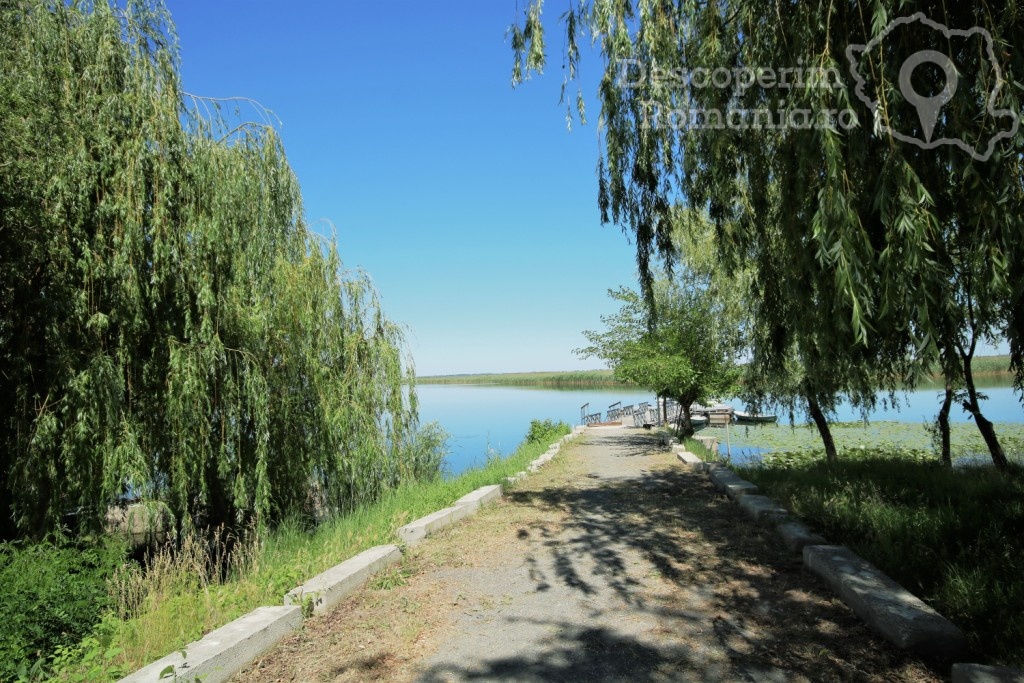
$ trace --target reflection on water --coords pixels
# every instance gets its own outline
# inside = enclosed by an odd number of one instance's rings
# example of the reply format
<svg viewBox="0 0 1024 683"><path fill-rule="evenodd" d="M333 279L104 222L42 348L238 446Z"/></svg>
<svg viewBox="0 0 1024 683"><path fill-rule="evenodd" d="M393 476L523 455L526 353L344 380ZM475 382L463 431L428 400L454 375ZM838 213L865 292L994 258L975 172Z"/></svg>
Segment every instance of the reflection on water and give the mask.
<svg viewBox="0 0 1024 683"><path fill-rule="evenodd" d="M583 389L548 389L484 385L419 385L420 417L423 422L437 421L451 435L449 456L446 463L450 474L457 474L472 466L485 462L489 451L506 455L512 452L525 436L533 419L561 420L573 425L580 423L580 407L589 403L588 413L606 412L609 406L621 401L624 405L655 401L649 392L607 388ZM919 425L933 421L942 399L942 385L935 385L897 396L898 406L881 406L869 414L869 420L912 423ZM1004 379L980 378L985 380L983 412L993 422L1024 423L1024 411L1009 382ZM840 422L856 422L861 420L860 412L845 404L839 407L836 418ZM766 449L752 448L748 445L732 452L733 461L755 458ZM971 418L954 405L950 421L965 422ZM797 425L806 421L802 415L795 415ZM741 402L732 401L734 407L743 409ZM780 416L780 423L788 422L788 416Z"/></svg>

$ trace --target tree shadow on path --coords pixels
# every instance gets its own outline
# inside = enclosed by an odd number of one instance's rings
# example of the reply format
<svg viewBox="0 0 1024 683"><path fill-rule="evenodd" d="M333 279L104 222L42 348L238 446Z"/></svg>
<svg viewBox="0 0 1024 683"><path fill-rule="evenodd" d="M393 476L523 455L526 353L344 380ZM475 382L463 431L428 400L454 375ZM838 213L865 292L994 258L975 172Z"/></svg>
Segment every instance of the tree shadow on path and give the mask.
<svg viewBox="0 0 1024 683"><path fill-rule="evenodd" d="M622 603L625 619L629 612L648 617L664 634L646 633L642 639L617 629L552 619L535 619L552 635L534 652L525 656L487 659L484 652L471 665L441 664L422 675L421 681L476 680L561 681L777 680L920 681L940 680L926 666L875 636L817 580L802 570L798 556L786 550L770 531L752 525L733 503L713 490L706 478L679 466L657 466L613 477L593 476L568 485L533 491L511 491L506 498L513 504L563 512L566 520L557 531L539 522L527 530L531 543L526 559L535 591L548 591L554 581L587 598L608 590ZM623 435L605 459L646 457L659 449L652 434ZM639 572L652 572L670 587L652 592ZM549 566L556 576L548 577L541 568Z"/></svg>

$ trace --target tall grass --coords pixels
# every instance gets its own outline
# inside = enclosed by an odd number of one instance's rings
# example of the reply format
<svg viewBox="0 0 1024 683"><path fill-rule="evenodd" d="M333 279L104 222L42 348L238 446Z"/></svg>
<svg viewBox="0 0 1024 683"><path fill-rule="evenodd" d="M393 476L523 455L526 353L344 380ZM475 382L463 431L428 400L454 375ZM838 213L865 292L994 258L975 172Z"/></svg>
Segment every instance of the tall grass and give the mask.
<svg viewBox="0 0 1024 683"><path fill-rule="evenodd" d="M529 386L570 389L596 387L610 387L635 388L615 380L613 372L609 370L587 371L475 374L418 377L416 381L420 384L489 384L509 386Z"/></svg>
<svg viewBox="0 0 1024 683"><path fill-rule="evenodd" d="M418 384L450 385L455 384L489 384L511 386L530 386L567 389L597 387L636 388L617 381L612 370L592 370L583 371L466 374L425 376L415 378ZM1009 355L981 356L974 359L972 366L975 377L991 378L1011 378L1009 367ZM940 384L941 372L933 376L933 383Z"/></svg>
<svg viewBox="0 0 1024 683"><path fill-rule="evenodd" d="M846 545L874 564L963 629L977 655L989 661L1019 666L1024 664L1024 502L1024 468L1015 466L1005 475L989 467L943 468L939 463L876 450L832 464L800 458L778 460L782 464L741 469L742 474L825 535L831 542Z"/></svg>
<svg viewBox="0 0 1024 683"><path fill-rule="evenodd" d="M169 548L157 554L145 569L135 564L124 567L110 583L116 609L106 617L89 644L104 652L114 651L100 677L86 680L111 680L181 648L210 631L262 605L282 604L283 594L308 579L370 547L395 542L395 530L401 525L444 507L481 486L505 482L504 478L521 471L553 443L571 430L565 423L534 422L526 439L509 457L489 460L486 465L451 479L437 478L429 482L403 485L386 494L374 504L363 506L310 530L294 519L286 521L262 538L251 532L232 544L209 545L189 537L173 551ZM67 679L95 667L79 660L90 653L80 650L78 660L63 672ZM228 553L230 570L225 577L217 568L223 565L218 555Z"/></svg>

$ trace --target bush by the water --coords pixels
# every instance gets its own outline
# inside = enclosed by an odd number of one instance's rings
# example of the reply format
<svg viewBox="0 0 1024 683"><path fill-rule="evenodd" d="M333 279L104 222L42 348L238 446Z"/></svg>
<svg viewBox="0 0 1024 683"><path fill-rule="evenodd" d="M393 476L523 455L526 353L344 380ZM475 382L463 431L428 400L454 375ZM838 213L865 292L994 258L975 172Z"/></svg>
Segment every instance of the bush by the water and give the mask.
<svg viewBox="0 0 1024 683"><path fill-rule="evenodd" d="M550 441L569 433L572 431L571 427L563 421L555 422L549 419L544 420L532 420L526 438L527 443L536 443Z"/></svg>

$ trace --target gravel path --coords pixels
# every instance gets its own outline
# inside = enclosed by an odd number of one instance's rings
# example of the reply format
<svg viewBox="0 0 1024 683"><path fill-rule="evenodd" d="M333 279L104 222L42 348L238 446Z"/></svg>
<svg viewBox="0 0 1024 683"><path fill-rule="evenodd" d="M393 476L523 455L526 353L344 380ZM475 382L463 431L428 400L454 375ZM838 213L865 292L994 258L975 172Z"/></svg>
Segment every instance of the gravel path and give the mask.
<svg viewBox="0 0 1024 683"><path fill-rule="evenodd" d="M591 429L538 475L528 478L501 502L415 548L394 581L378 582L327 617L311 620L303 632L238 679L277 681L415 680L427 683L457 681L941 681L930 669L876 638L766 531L754 527L702 477L685 470L642 429Z"/></svg>

